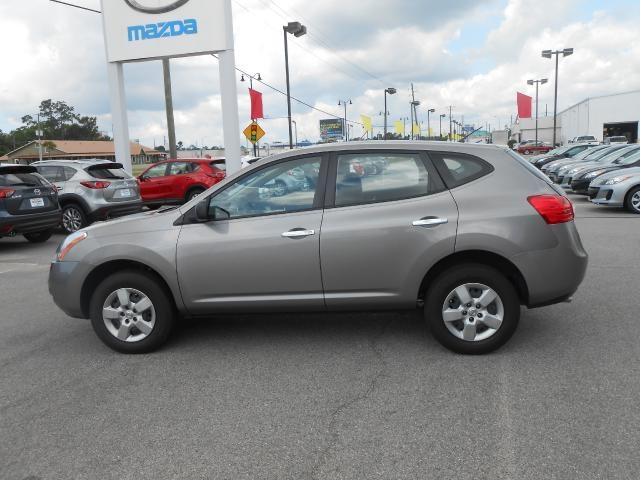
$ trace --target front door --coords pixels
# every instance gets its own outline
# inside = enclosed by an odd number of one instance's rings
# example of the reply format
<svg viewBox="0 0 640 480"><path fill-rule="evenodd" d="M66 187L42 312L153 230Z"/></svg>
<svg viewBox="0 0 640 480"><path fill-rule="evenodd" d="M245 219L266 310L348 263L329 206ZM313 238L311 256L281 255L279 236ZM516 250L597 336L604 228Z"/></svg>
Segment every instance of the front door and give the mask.
<svg viewBox="0 0 640 480"><path fill-rule="evenodd" d="M318 155L299 157L269 165L248 173L202 200L208 203L209 211L224 219L203 223L184 224L180 234L177 250L177 267L181 291L188 310L195 315L204 315L224 311L323 310L324 305L319 256L319 240L323 213L322 209L326 163ZM298 179L300 170L305 172L307 179Z"/></svg>
<svg viewBox="0 0 640 480"><path fill-rule="evenodd" d="M168 178L166 174L168 167L168 163L160 163L149 168L139 177L139 183L141 195L144 201L148 202L153 201L157 201L161 199L165 199L166 192L168 189Z"/></svg>
<svg viewBox="0 0 640 480"><path fill-rule="evenodd" d="M445 187L435 168L423 154L410 152L374 151L354 154L338 154L333 163L331 178L336 177L335 182L330 181L327 189L332 188L328 202L332 207L325 210L320 241L321 262L326 304L329 309L375 309L379 307L409 308L416 305L419 287L428 268L436 261L454 252L458 215L457 207L451 194Z"/></svg>

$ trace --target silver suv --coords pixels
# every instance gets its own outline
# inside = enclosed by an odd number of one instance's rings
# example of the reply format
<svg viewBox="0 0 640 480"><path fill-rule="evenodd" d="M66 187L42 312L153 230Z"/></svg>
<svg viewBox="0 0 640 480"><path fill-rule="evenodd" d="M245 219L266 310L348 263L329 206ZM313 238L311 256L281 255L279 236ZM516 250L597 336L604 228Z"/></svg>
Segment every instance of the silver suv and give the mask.
<svg viewBox="0 0 640 480"><path fill-rule="evenodd" d="M97 335L112 349L133 354L153 350L166 342L177 317L210 317L218 313L401 310L422 309L436 339L455 352L478 354L496 349L510 338L518 323L522 304L530 308L569 300L582 281L588 261L575 225L572 205L557 186L518 155L499 146L413 142L349 142L288 152L262 160L230 177L179 208L143 214L86 228L65 238L50 269L49 289L57 305L71 317L90 318ZM274 180L295 170L304 170L311 188L279 192ZM377 172L369 172L364 166L372 162L385 166Z"/></svg>
<svg viewBox="0 0 640 480"><path fill-rule="evenodd" d="M68 233L72 233L98 220L118 217L142 211L142 204L138 184L134 178L122 169L122 165L106 160L99 160L48 160L32 163L39 173L55 186L58 191L59 199L62 210L62 226Z"/></svg>

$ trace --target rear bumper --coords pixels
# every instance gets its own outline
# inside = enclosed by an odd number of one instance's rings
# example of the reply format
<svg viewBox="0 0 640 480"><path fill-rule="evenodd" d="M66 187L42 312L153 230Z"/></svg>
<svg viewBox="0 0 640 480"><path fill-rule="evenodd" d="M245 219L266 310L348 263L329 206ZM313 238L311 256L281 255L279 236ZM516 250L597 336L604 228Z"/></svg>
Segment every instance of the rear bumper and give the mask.
<svg viewBox="0 0 640 480"><path fill-rule="evenodd" d="M8 227L14 227L6 233L12 232L18 234L44 231L56 228L60 224L61 218L61 210L58 209L53 211L49 212L26 215L20 215L0 216L0 230L5 229Z"/></svg>
<svg viewBox="0 0 640 480"><path fill-rule="evenodd" d="M90 213L91 220L96 221L112 218L116 218L132 214L138 213L142 211L143 202L141 200L134 202L128 202L125 204L119 204L117 203L101 206Z"/></svg>
<svg viewBox="0 0 640 480"><path fill-rule="evenodd" d="M557 246L551 249L529 252L515 256L512 260L522 273L528 288L528 297L527 307L532 308L559 303L565 301L575 293L584 279L588 263L588 255L583 246L574 222L550 226L554 231L558 240Z"/></svg>
<svg viewBox="0 0 640 480"><path fill-rule="evenodd" d="M55 304L69 316L77 318L88 318L82 311L81 292L82 286L89 272L89 268L80 262L51 262L48 283L49 292L53 298Z"/></svg>

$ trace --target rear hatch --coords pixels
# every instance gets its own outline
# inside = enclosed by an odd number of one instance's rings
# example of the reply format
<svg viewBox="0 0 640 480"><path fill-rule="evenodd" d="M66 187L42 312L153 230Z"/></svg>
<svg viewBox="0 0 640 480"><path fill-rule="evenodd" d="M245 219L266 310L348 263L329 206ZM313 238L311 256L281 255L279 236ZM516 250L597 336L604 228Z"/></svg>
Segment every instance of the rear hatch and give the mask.
<svg viewBox="0 0 640 480"><path fill-rule="evenodd" d="M110 162L88 166L85 170L94 180L89 182L81 182L85 187L98 189L102 191L105 200L109 202L123 202L136 200L140 199L139 187L137 181L123 169L122 164Z"/></svg>
<svg viewBox="0 0 640 480"><path fill-rule="evenodd" d="M36 172L35 167L14 165L16 166L0 166L0 208L13 215L33 214L54 211L59 208L56 188Z"/></svg>

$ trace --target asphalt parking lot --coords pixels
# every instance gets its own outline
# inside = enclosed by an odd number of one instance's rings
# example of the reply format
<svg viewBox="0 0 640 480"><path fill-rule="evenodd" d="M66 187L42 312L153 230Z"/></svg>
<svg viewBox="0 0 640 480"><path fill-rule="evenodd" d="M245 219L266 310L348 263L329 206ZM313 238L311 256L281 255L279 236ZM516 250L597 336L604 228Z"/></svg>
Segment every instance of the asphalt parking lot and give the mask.
<svg viewBox="0 0 640 480"><path fill-rule="evenodd" d="M419 314L374 314L229 317L185 323L169 346L152 355L126 356L112 352L97 339L88 322L68 318L53 305L46 288L48 265L61 235L42 245L31 245L21 238L0 240L0 479L246 479L361 478L586 479L639 478L640 399L640 216L594 206L576 196L577 224L591 258L587 277L573 302L526 312L513 339L497 353L482 357L465 357L448 352L432 339Z"/></svg>

